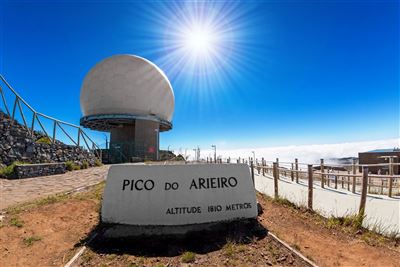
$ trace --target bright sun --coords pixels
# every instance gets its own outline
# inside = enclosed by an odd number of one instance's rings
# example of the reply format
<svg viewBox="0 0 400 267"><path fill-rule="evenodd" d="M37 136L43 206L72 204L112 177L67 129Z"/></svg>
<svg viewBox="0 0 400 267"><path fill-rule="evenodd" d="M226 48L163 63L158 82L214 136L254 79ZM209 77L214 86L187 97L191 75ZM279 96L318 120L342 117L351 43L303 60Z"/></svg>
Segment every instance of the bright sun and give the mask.
<svg viewBox="0 0 400 267"><path fill-rule="evenodd" d="M173 13L168 17L163 34L163 45L166 52L165 59L170 64L169 68L178 76L182 73L190 73L192 77L203 77L195 80L198 82L209 82L206 77L211 77L211 73L225 73L232 68L231 64L237 55L236 34L240 33L241 24L237 29L236 24L239 19L235 16L231 17L239 6L233 5L228 8L226 5L220 5L218 0L216 4L209 4L208 1L188 1L189 3L172 7L170 11Z"/></svg>
<svg viewBox="0 0 400 267"><path fill-rule="evenodd" d="M204 26L202 27L198 25L187 28L184 32L183 37L183 46L185 50L193 56L208 56L216 49L217 41L217 37L215 33L212 29Z"/></svg>
<svg viewBox="0 0 400 267"><path fill-rule="evenodd" d="M211 52L214 48L215 43L215 39L216 39L213 33L208 29L202 29L198 27L196 27L196 28L188 30L185 34L185 38L184 43L185 48L196 55L205 55Z"/></svg>

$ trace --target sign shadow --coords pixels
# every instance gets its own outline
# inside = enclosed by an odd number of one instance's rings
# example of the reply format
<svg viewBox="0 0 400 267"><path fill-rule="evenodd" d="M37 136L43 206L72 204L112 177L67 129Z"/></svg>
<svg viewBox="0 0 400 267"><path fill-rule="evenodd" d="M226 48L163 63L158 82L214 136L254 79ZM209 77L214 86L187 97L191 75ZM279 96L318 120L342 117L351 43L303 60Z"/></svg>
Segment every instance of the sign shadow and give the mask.
<svg viewBox="0 0 400 267"><path fill-rule="evenodd" d="M125 254L137 256L150 257L172 257L180 255L187 251L195 252L197 254L204 254L221 249L226 243L231 242L239 244L248 244L261 239L267 236L268 232L255 218L235 221L211 224L207 230L195 231L191 231L184 234L174 235L147 235L113 238L109 238L104 234L110 225L99 225L90 233L86 239L81 241L80 245L85 244L94 252L100 254L114 254L121 255Z"/></svg>

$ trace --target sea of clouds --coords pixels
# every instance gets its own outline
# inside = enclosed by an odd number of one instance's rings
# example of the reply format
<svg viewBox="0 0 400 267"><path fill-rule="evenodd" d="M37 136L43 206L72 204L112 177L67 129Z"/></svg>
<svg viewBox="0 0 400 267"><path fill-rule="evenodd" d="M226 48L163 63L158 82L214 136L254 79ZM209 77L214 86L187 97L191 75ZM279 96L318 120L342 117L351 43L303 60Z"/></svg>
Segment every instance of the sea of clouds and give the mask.
<svg viewBox="0 0 400 267"><path fill-rule="evenodd" d="M393 139L379 140L373 141L351 142L346 143L326 144L296 145L286 146L253 148L231 149L217 149L217 156L222 156L224 159L228 157L235 159L239 157L243 158L253 157L252 151L254 151L256 158L260 158L264 157L267 161L272 161L278 158L282 162L293 162L295 158L299 158L299 162L308 163L318 163L321 158L325 159L327 163L335 163L337 158L352 157L358 157L358 152L364 152L376 149L383 149L400 147L400 138L395 138ZM201 150L201 158L205 158L213 155L213 150ZM189 159L193 159L193 156Z"/></svg>

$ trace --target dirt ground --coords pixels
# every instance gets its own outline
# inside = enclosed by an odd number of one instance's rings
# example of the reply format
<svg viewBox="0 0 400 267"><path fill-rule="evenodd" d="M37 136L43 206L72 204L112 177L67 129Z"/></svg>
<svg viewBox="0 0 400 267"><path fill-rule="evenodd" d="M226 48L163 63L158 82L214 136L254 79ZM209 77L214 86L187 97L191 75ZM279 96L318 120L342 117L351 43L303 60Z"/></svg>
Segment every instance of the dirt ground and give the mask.
<svg viewBox="0 0 400 267"><path fill-rule="evenodd" d="M280 204L275 202L270 199L258 194L258 199L264 208L264 212L259 219L261 223L272 232L287 243L301 252L301 253L321 266L400 266L400 246L399 242L388 240L381 236L365 232L352 233L342 229L329 229L326 225L326 220L314 214L298 209Z"/></svg>
<svg viewBox="0 0 400 267"><path fill-rule="evenodd" d="M307 266L301 259L266 234L268 233L257 221L233 224L217 232L192 234L183 238L159 238L135 240L104 240L100 235L93 240L77 263L78 266L177 266L191 264L203 266L234 266L242 265L246 266L265 265ZM0 230L0 266L62 266L68 262L90 236L93 230L98 231L100 197L102 190L102 185L88 192L66 196L51 197L30 204L18 206L7 210L3 215Z"/></svg>
<svg viewBox="0 0 400 267"><path fill-rule="evenodd" d="M306 212L283 206L260 195L257 197L265 210L257 222L232 225L220 232L208 234L195 234L179 239L174 238L137 240L127 240L109 241L97 236L77 262L81 266L177 266L181 265L218 266L267 266L271 265L288 266L308 266L303 261L266 234L265 227L322 266L396 266L400 266L400 251L398 244L374 242L370 245L358 235L349 235L340 230L331 230ZM98 186L88 192L65 196L50 197L36 202L11 208L1 215L0 234L0 266L63 266L78 250L98 224L99 204L103 186Z"/></svg>
<svg viewBox="0 0 400 267"><path fill-rule="evenodd" d="M195 233L179 238L175 237L163 238L158 237L150 238L141 238L126 240L104 240L100 238L91 244L88 249L78 261L79 266L184 266L189 264L197 266L270 266L274 265L287 266L309 266L294 254L266 234L265 229L255 221L253 222L235 223L222 228L218 231Z"/></svg>
<svg viewBox="0 0 400 267"><path fill-rule="evenodd" d="M98 209L99 201L93 192L73 196L49 197L31 204L18 206L13 209L8 209L6 213L2 215L2 220L0 226L0 267L23 266L62 266L72 257L77 249L76 246L82 238L84 238L98 222Z"/></svg>

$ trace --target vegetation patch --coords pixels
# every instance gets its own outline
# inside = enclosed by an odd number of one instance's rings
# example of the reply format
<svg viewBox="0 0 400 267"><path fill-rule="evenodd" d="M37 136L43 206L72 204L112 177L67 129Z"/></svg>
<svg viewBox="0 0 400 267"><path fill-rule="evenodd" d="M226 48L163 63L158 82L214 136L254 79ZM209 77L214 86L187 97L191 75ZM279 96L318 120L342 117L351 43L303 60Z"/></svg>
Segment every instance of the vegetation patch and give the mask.
<svg viewBox="0 0 400 267"><path fill-rule="evenodd" d="M96 167L97 166L98 167L103 165L101 161L98 159L96 159L94 163Z"/></svg>
<svg viewBox="0 0 400 267"><path fill-rule="evenodd" d="M79 170L81 169L81 166L77 164L76 164L72 161L67 161L66 163L65 161L66 168L68 171ZM84 163L86 162L86 167L87 169L88 165L87 161L83 161L85 162ZM83 168L84 164L82 164L82 168Z"/></svg>
<svg viewBox="0 0 400 267"><path fill-rule="evenodd" d="M19 161L16 161L11 164L7 166L0 169L0 177L11 178L15 177L15 168L17 165L30 164L28 163L27 163Z"/></svg>
<svg viewBox="0 0 400 267"><path fill-rule="evenodd" d="M23 239L23 243L27 246L29 246L33 245L33 243L41 240L41 237L37 236L31 236Z"/></svg>
<svg viewBox="0 0 400 267"><path fill-rule="evenodd" d="M84 160L82 163L82 164L81 168L84 169L85 169L89 168L89 164L88 161Z"/></svg>
<svg viewBox="0 0 400 267"><path fill-rule="evenodd" d="M284 198L278 197L279 198L274 198L271 200L275 203L286 206L292 208L297 209L301 208L295 205L295 204Z"/></svg>
<svg viewBox="0 0 400 267"><path fill-rule="evenodd" d="M233 241L229 240L228 240L226 244L223 247L224 255L230 258L231 257L234 255L235 251L235 243Z"/></svg>
<svg viewBox="0 0 400 267"><path fill-rule="evenodd" d="M327 219L327 220L326 224L328 228L347 227L353 228L353 230L359 230L363 229L362 224L362 222L365 216L354 214L355 215L350 215L342 217L337 217L333 216Z"/></svg>
<svg viewBox="0 0 400 267"><path fill-rule="evenodd" d="M10 225L13 226L20 228L24 227L23 226L23 221L22 221L18 218L16 217L14 217L10 219Z"/></svg>
<svg viewBox="0 0 400 267"><path fill-rule="evenodd" d="M195 253L188 251L184 253L183 253L181 257L181 261L184 263L191 263L195 261L195 257L196 257Z"/></svg>
<svg viewBox="0 0 400 267"><path fill-rule="evenodd" d="M38 139L35 141L36 143L45 144L51 144L52 142L50 138L46 136L42 137Z"/></svg>

